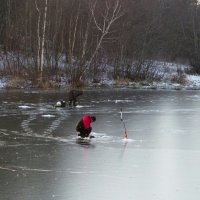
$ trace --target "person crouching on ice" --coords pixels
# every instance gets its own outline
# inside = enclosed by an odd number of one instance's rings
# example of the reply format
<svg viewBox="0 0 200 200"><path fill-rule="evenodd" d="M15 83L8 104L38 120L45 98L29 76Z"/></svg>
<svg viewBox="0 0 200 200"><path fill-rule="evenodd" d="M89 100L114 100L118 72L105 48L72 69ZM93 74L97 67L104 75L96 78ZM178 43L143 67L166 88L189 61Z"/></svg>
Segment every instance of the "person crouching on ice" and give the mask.
<svg viewBox="0 0 200 200"><path fill-rule="evenodd" d="M80 136L81 138L90 137L88 136L93 137L91 136L90 135L90 134L92 130L91 123L96 121L96 117L95 116L91 116L88 114L87 114L83 116L81 120L77 123L76 127L76 131L80 133L77 135Z"/></svg>

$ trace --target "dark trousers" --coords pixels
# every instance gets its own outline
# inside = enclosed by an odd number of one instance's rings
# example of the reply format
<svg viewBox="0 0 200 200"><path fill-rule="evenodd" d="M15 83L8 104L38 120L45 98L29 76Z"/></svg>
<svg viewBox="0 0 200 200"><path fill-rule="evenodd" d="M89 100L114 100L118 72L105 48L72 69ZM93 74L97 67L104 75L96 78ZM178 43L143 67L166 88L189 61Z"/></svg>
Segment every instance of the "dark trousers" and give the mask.
<svg viewBox="0 0 200 200"><path fill-rule="evenodd" d="M91 128L87 128L89 129L85 129L81 131L78 135L79 136L83 138L85 137L89 137L89 135L91 132Z"/></svg>

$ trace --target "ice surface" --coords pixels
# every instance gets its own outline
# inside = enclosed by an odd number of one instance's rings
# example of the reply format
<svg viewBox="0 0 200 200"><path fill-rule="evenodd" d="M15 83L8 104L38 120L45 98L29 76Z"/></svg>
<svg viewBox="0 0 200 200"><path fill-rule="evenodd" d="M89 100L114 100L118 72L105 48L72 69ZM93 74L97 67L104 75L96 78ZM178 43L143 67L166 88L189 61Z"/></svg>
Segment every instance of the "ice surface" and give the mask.
<svg viewBox="0 0 200 200"><path fill-rule="evenodd" d="M0 105L0 190L2 199L13 199L28 200L39 199L46 200L55 199L80 200L125 199L130 200L134 199L141 200L179 200L198 199L200 195L200 176L199 172L200 160L199 132L200 128L200 91L170 91L148 90L116 89L118 90L85 91L86 95L81 101L80 107L66 107L62 109L56 109L52 106L56 100L65 95L65 91L56 93L19 93L10 93L6 96L0 93L0 100L6 102ZM76 143L77 134L74 126L86 112L96 116L97 120L92 124L92 133L95 137L86 146ZM124 139L124 128L120 118L120 111L123 107L123 116L128 134L128 139ZM23 105L32 107L30 108L18 107Z"/></svg>

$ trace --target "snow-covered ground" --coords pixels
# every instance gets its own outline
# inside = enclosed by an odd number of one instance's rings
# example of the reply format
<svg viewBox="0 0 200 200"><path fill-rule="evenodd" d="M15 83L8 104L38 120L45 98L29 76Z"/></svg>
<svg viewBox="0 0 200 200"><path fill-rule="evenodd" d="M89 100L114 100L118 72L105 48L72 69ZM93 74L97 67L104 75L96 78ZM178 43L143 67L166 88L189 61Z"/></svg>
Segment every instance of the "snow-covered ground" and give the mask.
<svg viewBox="0 0 200 200"><path fill-rule="evenodd" d="M1 80L0 78L0 88L4 88L6 85L6 81L3 77Z"/></svg>
<svg viewBox="0 0 200 200"><path fill-rule="evenodd" d="M99 86L120 87L129 87L133 88L156 89L191 89L200 90L200 75L195 75L187 74L186 72L190 67L191 66L177 64L173 63L161 62L156 61L155 63L154 61L154 66L152 69L157 71L156 73L161 75L163 77L161 81L148 83L150 82L126 82L119 82L109 78L109 72L107 71L102 75L100 83L96 84L92 84L89 86L93 86L97 87ZM175 81L171 81L173 77L178 76L178 70L184 77L185 82L184 84L176 83ZM6 78L2 78L1 80L0 78L0 89L5 88L7 83L7 79ZM65 85L66 81L63 82L65 83L61 83L61 85ZM110 67L111 71L113 71L112 67Z"/></svg>
<svg viewBox="0 0 200 200"><path fill-rule="evenodd" d="M186 77L190 84L196 87L200 87L200 76L194 75L186 75Z"/></svg>
<svg viewBox="0 0 200 200"><path fill-rule="evenodd" d="M119 87L120 86L124 86L133 88L156 89L189 89L200 90L200 75L193 75L185 73L192 67L186 65L182 65L173 63L161 62L156 61L155 63L154 61L154 67L153 65L152 70L156 71L156 73L162 77L161 81L147 82L144 81L140 82L117 83L116 81L108 79L106 76L103 78L101 84L103 84L111 86L115 86ZM172 78L178 76L176 77L181 76L185 79L183 84L172 81ZM181 72L181 75L177 74Z"/></svg>

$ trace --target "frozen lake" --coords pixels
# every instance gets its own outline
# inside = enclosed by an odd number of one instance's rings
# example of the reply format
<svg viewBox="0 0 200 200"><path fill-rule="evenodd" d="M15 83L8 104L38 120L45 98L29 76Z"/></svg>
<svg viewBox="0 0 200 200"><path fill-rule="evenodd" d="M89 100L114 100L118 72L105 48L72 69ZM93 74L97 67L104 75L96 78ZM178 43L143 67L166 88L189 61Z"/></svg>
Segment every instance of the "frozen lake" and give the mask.
<svg viewBox="0 0 200 200"><path fill-rule="evenodd" d="M57 100L65 100L67 92L63 90L57 91L0 91L0 200L6 200L127 200L198 200L200 195L200 174L199 170L200 162L200 91L170 91L117 89L113 90L107 89L99 90L85 90L76 108L55 108L54 105ZM90 143L85 145L77 144L75 126L78 121L86 112L96 116L97 120L92 126L95 137ZM124 140L124 128L120 118L120 107L123 111L123 117L128 133L128 140Z"/></svg>

